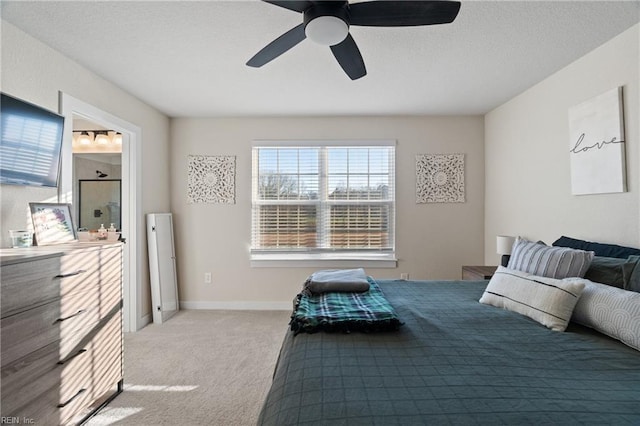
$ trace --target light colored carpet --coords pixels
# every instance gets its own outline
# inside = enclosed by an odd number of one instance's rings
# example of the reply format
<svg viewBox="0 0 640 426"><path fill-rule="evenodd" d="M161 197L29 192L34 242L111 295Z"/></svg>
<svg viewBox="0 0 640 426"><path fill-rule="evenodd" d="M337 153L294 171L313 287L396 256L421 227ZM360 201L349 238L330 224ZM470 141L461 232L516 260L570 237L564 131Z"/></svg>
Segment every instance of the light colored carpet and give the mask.
<svg viewBox="0 0 640 426"><path fill-rule="evenodd" d="M287 329L290 313L285 311L211 311L195 310L180 312L162 325L151 324L138 332L125 334L124 391L97 415L89 421L88 425L216 425L233 426L255 425L263 401L268 390L281 343Z"/></svg>

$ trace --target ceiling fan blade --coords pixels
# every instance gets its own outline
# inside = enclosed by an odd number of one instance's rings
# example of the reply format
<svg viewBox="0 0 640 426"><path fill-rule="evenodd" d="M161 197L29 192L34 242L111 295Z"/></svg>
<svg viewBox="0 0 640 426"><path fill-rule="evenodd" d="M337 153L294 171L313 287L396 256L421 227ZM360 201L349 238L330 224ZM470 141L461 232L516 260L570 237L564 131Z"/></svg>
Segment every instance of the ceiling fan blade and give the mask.
<svg viewBox="0 0 640 426"><path fill-rule="evenodd" d="M246 64L247 65L253 67L260 67L273 60L298 44L306 38L304 28L304 24L300 24L282 35L270 43L251 58Z"/></svg>
<svg viewBox="0 0 640 426"><path fill-rule="evenodd" d="M274 0L263 0L264 2L268 3L288 9L294 11L302 13L312 5L311 1L290 1L286 0L282 1Z"/></svg>
<svg viewBox="0 0 640 426"><path fill-rule="evenodd" d="M350 4L350 25L365 26L380 26L385 27L429 25L451 23L456 17L460 8L460 1L427 1L413 0L406 1L380 0L378 1L370 1Z"/></svg>
<svg viewBox="0 0 640 426"><path fill-rule="evenodd" d="M349 33L346 38L339 44L331 46L331 50L340 65L347 75L353 80L359 79L367 74L364 62L360 52L354 40Z"/></svg>

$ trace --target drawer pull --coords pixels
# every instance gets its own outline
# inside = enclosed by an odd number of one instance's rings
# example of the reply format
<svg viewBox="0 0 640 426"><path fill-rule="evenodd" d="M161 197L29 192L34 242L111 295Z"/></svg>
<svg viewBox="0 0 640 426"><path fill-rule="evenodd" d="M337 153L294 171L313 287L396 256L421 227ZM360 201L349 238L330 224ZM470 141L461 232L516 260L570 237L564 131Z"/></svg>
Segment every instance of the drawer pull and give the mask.
<svg viewBox="0 0 640 426"><path fill-rule="evenodd" d="M53 324L59 323L75 317L81 314L86 312L86 310L82 309L80 310L74 314L71 315L63 318L59 318L55 320Z"/></svg>
<svg viewBox="0 0 640 426"><path fill-rule="evenodd" d="M80 350L71 356L63 360L57 362L58 365L63 365L78 356L88 351L86 349L82 349Z"/></svg>
<svg viewBox="0 0 640 426"><path fill-rule="evenodd" d="M87 272L86 270L77 270L77 271L65 274L60 274L55 276L54 278L60 279L74 276Z"/></svg>
<svg viewBox="0 0 640 426"><path fill-rule="evenodd" d="M87 390L84 388L82 388L73 396L68 400L66 402L58 404L57 406L58 408L62 408L66 406L79 396Z"/></svg>

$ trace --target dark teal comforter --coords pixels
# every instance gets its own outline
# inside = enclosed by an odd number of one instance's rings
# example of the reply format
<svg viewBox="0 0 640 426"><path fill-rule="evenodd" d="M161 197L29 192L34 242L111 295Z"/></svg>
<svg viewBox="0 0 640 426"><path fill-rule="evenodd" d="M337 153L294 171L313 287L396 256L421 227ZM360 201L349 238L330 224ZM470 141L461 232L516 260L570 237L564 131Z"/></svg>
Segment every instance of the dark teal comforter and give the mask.
<svg viewBox="0 0 640 426"><path fill-rule="evenodd" d="M274 375L272 386L264 403L258 423L262 425L454 425L477 424L497 425L640 424L640 352L598 333L573 324L564 332L555 332L521 315L478 303L487 282L412 282L379 280L380 287L404 324L398 331L366 334L350 333L286 334Z"/></svg>

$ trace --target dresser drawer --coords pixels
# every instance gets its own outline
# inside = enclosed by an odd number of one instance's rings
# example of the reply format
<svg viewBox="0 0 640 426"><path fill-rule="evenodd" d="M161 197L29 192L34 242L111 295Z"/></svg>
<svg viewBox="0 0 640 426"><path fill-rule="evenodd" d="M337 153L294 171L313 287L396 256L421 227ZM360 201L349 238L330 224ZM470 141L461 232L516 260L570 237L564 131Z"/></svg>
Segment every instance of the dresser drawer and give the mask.
<svg viewBox="0 0 640 426"><path fill-rule="evenodd" d="M16 364L3 368L2 399L3 416L25 417L34 420L36 424L63 424L79 413L87 412L93 402L107 392L117 387L117 383L122 379L122 368L121 312L114 312L111 317L101 322L97 331L92 332L91 339L79 347L65 359L60 360L55 346L39 351L39 358L31 362L25 361L26 367L14 372Z"/></svg>
<svg viewBox="0 0 640 426"><path fill-rule="evenodd" d="M81 389L70 399L60 402L60 398L59 389L53 387L40 394L28 403L18 408L14 415L11 411L8 416L21 418L33 425L40 426L57 426L69 424L72 419L87 406L91 404L91 397L85 389Z"/></svg>
<svg viewBox="0 0 640 426"><path fill-rule="evenodd" d="M54 342L27 355L11 363L4 365L1 370L1 394L3 415L7 415L14 416L18 409L49 389L39 379L57 367L60 359L58 342Z"/></svg>
<svg viewBox="0 0 640 426"><path fill-rule="evenodd" d="M2 274L1 313L2 317L9 316L35 306L47 303L60 297L59 281L55 278L60 272L60 257L55 257L28 262L8 265L2 267Z"/></svg>
<svg viewBox="0 0 640 426"><path fill-rule="evenodd" d="M41 259L30 262L7 265L2 267L2 278L3 282L1 299L2 313L3 318L75 293L84 292L103 283L114 282L121 282L122 265L121 250L118 246L109 249L72 252L60 257Z"/></svg>
<svg viewBox="0 0 640 426"><path fill-rule="evenodd" d="M67 254L60 259L60 293L61 297L81 291L85 291L89 287L115 282L121 282L122 266L121 252L120 248L109 248L111 249L95 250L84 252L75 252Z"/></svg>
<svg viewBox="0 0 640 426"><path fill-rule="evenodd" d="M13 365L3 368L2 401L3 414L13 416L17 415L31 417L36 414L29 412L24 408L35 404L36 400L42 399L43 395L53 392L58 393L65 380L69 381L74 380L74 371L80 371L84 363L90 362L91 352L84 348L78 349L65 359L60 360L56 344L48 346L35 354L37 360L29 361L31 354L25 357L26 361L21 363L27 365L15 371L16 364L20 364L21 359ZM68 390L65 395L59 395L66 400L70 398Z"/></svg>
<svg viewBox="0 0 640 426"><path fill-rule="evenodd" d="M61 387L61 400L68 400L82 388L94 399L98 398L122 378L122 340L120 332L122 325L120 313L116 313L94 336L90 343L84 346L87 351L87 357L77 357L81 361L74 364L71 369L66 370Z"/></svg>
<svg viewBox="0 0 640 426"><path fill-rule="evenodd" d="M116 394L119 390L119 385L123 378L122 349L122 328L121 312L106 325L101 329L94 340L92 363L92 368L90 374L86 392L89 397L89 403L85 403L73 418L71 423L76 424L93 411L107 398ZM69 386L68 392L73 393L75 389Z"/></svg>
<svg viewBox="0 0 640 426"><path fill-rule="evenodd" d="M1 320L2 333L1 337L2 345L1 365L4 366L28 354L52 343L59 342L59 355L64 358L73 348L114 306L119 306L119 300L112 295L104 295L105 299L100 298L101 294L97 287L92 290L66 297L64 299L46 304Z"/></svg>

